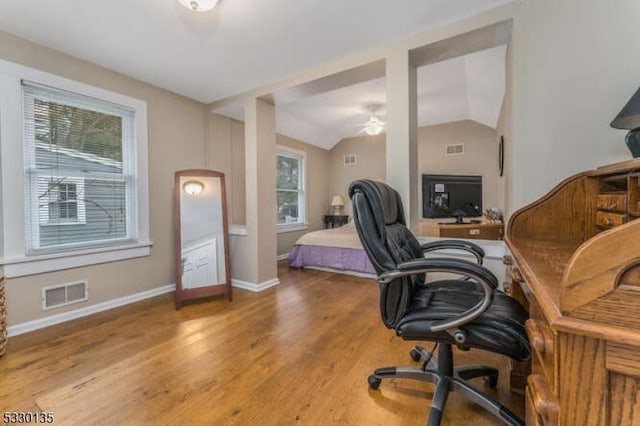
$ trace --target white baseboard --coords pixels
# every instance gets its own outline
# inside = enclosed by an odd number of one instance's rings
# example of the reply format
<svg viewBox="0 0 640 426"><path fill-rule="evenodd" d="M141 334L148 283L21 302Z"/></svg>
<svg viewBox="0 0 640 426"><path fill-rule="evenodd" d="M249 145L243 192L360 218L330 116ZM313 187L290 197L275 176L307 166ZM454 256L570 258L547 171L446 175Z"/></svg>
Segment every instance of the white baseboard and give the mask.
<svg viewBox="0 0 640 426"><path fill-rule="evenodd" d="M44 328L97 313L157 296L175 291L175 284L169 284L149 290L109 301L47 317L14 325L7 328L7 332L9 337L18 335Z"/></svg>
<svg viewBox="0 0 640 426"><path fill-rule="evenodd" d="M175 291L175 284L169 284L131 295L74 310L18 324L7 327L7 333L9 337L15 336L58 324L87 316L161 295ZM252 283L240 280L232 279L232 286L238 288L258 292L277 285L280 283L278 277L261 283Z"/></svg>
<svg viewBox="0 0 640 426"><path fill-rule="evenodd" d="M289 254L290 253L286 253L284 254L278 255L276 259L278 260L276 261L280 261L288 258Z"/></svg>
<svg viewBox="0 0 640 426"><path fill-rule="evenodd" d="M268 288L278 285L280 282L278 278L273 278L275 279L268 280L261 283L253 283L235 279L232 279L232 286L238 288L256 292L262 291Z"/></svg>

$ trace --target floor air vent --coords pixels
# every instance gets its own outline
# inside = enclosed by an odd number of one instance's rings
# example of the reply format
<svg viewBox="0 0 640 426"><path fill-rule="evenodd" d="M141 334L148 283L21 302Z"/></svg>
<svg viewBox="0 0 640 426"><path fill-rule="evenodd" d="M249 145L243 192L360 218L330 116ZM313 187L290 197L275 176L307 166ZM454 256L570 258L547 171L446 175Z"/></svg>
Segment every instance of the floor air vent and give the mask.
<svg viewBox="0 0 640 426"><path fill-rule="evenodd" d="M46 310L88 300L88 283L86 280L55 286L47 287L42 289L42 304L43 310Z"/></svg>

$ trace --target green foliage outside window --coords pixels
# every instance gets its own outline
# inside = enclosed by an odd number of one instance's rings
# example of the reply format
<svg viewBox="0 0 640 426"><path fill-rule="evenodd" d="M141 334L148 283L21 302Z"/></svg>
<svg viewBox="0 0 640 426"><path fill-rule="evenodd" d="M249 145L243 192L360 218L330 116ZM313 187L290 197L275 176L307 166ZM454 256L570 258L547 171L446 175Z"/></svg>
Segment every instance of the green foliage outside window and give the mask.
<svg viewBox="0 0 640 426"><path fill-rule="evenodd" d="M116 161L122 161L122 118L117 116L35 98L34 105L35 137L37 142L46 143Z"/></svg>

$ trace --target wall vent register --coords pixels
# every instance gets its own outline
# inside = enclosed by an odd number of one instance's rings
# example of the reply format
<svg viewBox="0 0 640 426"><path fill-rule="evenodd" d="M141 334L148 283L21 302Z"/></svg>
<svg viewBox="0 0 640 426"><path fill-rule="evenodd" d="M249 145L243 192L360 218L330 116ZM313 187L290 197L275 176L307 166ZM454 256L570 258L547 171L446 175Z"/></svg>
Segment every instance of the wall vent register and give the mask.
<svg viewBox="0 0 640 426"><path fill-rule="evenodd" d="M42 306L43 310L51 309L88 300L88 283L87 280L42 288Z"/></svg>
<svg viewBox="0 0 640 426"><path fill-rule="evenodd" d="M345 155L343 158L343 164L346 165L353 165L357 164L357 156L355 155Z"/></svg>
<svg viewBox="0 0 640 426"><path fill-rule="evenodd" d="M464 144L455 144L451 145L446 145L446 155L455 155L464 154Z"/></svg>

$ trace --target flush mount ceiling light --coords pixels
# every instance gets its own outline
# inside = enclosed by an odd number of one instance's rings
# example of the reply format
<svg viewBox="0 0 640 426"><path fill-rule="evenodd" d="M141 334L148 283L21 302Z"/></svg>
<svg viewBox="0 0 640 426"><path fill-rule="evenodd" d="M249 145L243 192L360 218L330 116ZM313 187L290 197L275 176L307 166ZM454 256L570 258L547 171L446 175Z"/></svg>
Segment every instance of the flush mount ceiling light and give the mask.
<svg viewBox="0 0 640 426"><path fill-rule="evenodd" d="M371 115L368 121L365 125L364 130L367 134L371 136L380 134L384 129L385 123L381 120L379 116L375 115Z"/></svg>
<svg viewBox="0 0 640 426"><path fill-rule="evenodd" d="M204 185L200 182L195 180L191 180L186 182L183 184L183 189L187 194L192 195L196 195L200 194L203 190L204 189Z"/></svg>
<svg viewBox="0 0 640 426"><path fill-rule="evenodd" d="M214 8L219 1L220 0L178 0L179 3L193 11L201 12L205 12L210 10Z"/></svg>

